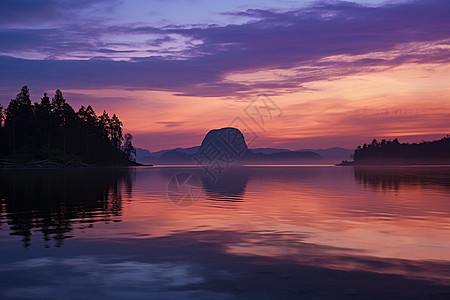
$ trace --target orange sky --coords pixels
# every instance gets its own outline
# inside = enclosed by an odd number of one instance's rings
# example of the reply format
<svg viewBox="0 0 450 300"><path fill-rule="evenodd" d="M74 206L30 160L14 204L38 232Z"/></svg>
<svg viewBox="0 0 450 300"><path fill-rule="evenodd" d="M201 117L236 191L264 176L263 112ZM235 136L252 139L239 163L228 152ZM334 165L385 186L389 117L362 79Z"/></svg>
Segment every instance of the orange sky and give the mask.
<svg viewBox="0 0 450 300"><path fill-rule="evenodd" d="M354 148L375 138L398 138L403 142L437 139L450 133L450 87L450 39L449 22L450 2L445 0L367 1L348 1L284 1L269 1L265 4L221 2L205 3L194 9L185 6L184 1L176 1L178 6L139 4L123 1L111 7L97 6L94 14L89 3L80 8L69 0L66 6L35 4L54 18L50 20L41 17L41 11L11 3L0 11L0 39L0 103L5 107L24 84L29 86L33 101L38 101L44 92L51 94L60 88L74 109L91 104L99 115L104 109L119 116L126 129L135 136L134 145L154 151L177 147L198 146L209 130L228 126L237 118L251 147L276 147L292 149L340 147ZM264 120L264 127L258 126L244 111L261 93L266 95L277 105L272 118L255 117ZM148 15L148 9L168 15L163 18ZM252 111L265 109L254 103Z"/></svg>
<svg viewBox="0 0 450 300"><path fill-rule="evenodd" d="M274 147L294 149L307 148L320 148L338 146L353 148L362 143L370 142L372 138L398 138L402 141L417 141L441 137L450 133L450 84L450 64L408 64L397 67L380 70L374 70L331 80L314 81L304 85L301 90L287 91L268 97L282 110L282 115L273 114L272 118L265 117L265 125L263 129L253 122L243 110L258 96L230 97L202 97L178 96L170 92L115 89L95 90L66 90L66 93L80 94L90 98L105 98L102 102L93 107L99 112L104 108L118 113L125 125L125 130L135 134L135 145L154 151L176 147L198 146L209 129L226 127L239 116L257 136L250 147ZM249 77L264 80L277 79L280 74L273 71L262 74L229 75L228 80L248 80ZM246 128L241 128L246 136Z"/></svg>

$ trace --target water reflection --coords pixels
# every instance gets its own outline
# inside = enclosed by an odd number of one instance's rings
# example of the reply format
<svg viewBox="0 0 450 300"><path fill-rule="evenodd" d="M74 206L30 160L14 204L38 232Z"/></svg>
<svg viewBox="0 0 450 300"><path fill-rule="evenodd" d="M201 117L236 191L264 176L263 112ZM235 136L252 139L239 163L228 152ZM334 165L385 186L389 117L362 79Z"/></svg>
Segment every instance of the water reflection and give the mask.
<svg viewBox="0 0 450 300"><path fill-rule="evenodd" d="M445 169L360 169L332 167L268 167L256 166L232 169L215 183L202 179L202 168L184 167L146 167L127 170L5 171L0 173L0 195L4 230L0 230L0 278L0 298L24 298L39 293L46 299L71 298L73 289L80 291L79 298L91 298L94 294L104 298L115 299L181 298L210 299L310 298L314 299L353 298L364 299L422 297L448 299L450 257L449 253L450 195L445 179L449 177ZM173 187L169 181L178 174L192 174L199 179L190 185L204 189L203 198L190 207L173 205L168 195ZM59 246L65 238L76 235L61 248L42 249L40 239L33 239L33 248L25 249L9 233L20 234L26 247L31 243L31 234L42 236ZM95 224L95 229L77 230ZM111 221L121 221L117 223L103 224Z"/></svg>
<svg viewBox="0 0 450 300"><path fill-rule="evenodd" d="M354 172L356 182L364 186L369 187L375 190L391 190L398 191L402 188L413 187L413 186L432 189L437 188L446 191L450 191L450 182L449 178L450 174L450 167L430 166L428 167L411 166L407 167L355 167Z"/></svg>
<svg viewBox="0 0 450 300"><path fill-rule="evenodd" d="M11 299L62 299L71 298L142 299L347 299L448 299L448 273L449 263L437 262L419 262L397 259L383 259L349 253L347 249L305 243L301 237L286 237L276 234L261 234L249 232L221 231L177 232L166 237L109 241L109 250L105 251L105 241L90 241L91 247L81 255L71 256L52 256L47 253L40 257L28 257L23 260L0 263L0 275L14 274L0 281L0 298ZM112 247L117 254L109 254Z"/></svg>
<svg viewBox="0 0 450 300"><path fill-rule="evenodd" d="M23 246L28 248L31 244L32 235L38 233L46 242L46 248L54 240L54 245L59 248L65 239L73 237L73 231L75 226L80 229L93 226L94 222L118 222L122 213L122 196L130 197L132 192L133 170L124 168L122 169L110 169L106 172L100 169L58 170L0 170L0 185L1 213L0 226L7 224L11 235L23 236Z"/></svg>
<svg viewBox="0 0 450 300"><path fill-rule="evenodd" d="M217 180L211 181L209 177L204 175L202 177L203 186L208 200L217 201L239 202L243 200L245 189L249 179L249 169L244 167L233 167L222 174Z"/></svg>

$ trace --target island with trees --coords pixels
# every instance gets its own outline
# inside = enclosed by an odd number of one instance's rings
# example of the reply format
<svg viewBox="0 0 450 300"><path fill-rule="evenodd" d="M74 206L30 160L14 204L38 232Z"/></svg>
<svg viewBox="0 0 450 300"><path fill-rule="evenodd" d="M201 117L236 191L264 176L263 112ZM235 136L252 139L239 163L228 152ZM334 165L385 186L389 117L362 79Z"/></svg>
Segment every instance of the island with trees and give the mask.
<svg viewBox="0 0 450 300"><path fill-rule="evenodd" d="M450 137L449 135L439 140L431 141L424 141L420 143L400 143L397 138L391 141L383 139L380 143L375 139L369 144L365 144L356 148L353 157L353 161L344 161L338 165L344 166L348 165L424 165L428 164L435 165L450 165Z"/></svg>
<svg viewBox="0 0 450 300"><path fill-rule="evenodd" d="M0 166L4 167L25 166L126 166L139 165L134 160L135 150L132 144L132 135L128 133L123 134L122 123L114 113L111 117L105 110L99 117L90 105L86 107L82 106L78 111L74 110L64 97L61 91L57 89L52 99L45 93L39 102L33 104L30 97L30 92L27 86L23 86L15 98L10 101L7 107L0 106Z"/></svg>

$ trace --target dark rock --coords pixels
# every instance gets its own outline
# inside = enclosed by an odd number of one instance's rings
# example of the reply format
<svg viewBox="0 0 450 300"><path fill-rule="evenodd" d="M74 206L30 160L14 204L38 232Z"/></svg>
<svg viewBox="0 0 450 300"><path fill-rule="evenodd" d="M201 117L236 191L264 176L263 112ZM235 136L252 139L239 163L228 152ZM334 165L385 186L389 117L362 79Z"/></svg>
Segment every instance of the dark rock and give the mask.
<svg viewBox="0 0 450 300"><path fill-rule="evenodd" d="M198 164L208 164L217 160L232 162L236 162L242 160L249 152L245 139L240 130L230 127L225 128L212 130L211 129L205 137L198 151L195 155L194 158Z"/></svg>

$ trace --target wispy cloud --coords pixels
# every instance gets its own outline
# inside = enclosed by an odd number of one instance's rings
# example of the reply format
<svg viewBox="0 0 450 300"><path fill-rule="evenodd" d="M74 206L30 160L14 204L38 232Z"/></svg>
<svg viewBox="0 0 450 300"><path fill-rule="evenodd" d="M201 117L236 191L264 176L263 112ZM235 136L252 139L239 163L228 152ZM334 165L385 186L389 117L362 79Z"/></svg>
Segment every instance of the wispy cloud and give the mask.
<svg viewBox="0 0 450 300"><path fill-rule="evenodd" d="M366 1L377 5L364 5L353 2L335 1L319 1L294 8L286 1L257 1L266 4L252 7L234 1L213 5L220 7L212 13L206 0L191 2L190 15L185 18L182 12L187 3L182 0L171 1L172 11L167 11L169 6L162 1L153 2L154 9L144 0L139 6L119 1L18 1L2 1L0 9L0 103L5 106L23 84L30 85L34 101L44 92L61 88L73 106L92 104L99 114L104 109L118 113L126 126L135 136L137 144L155 150L172 147L198 145L208 129L226 126L245 106L245 102L256 94L265 93L278 100L285 113L283 118L272 123L256 142L255 146L276 146L290 148L340 146L353 147L370 137L385 138L396 136L423 137L447 133L448 107L448 81L450 53L450 2L446 0ZM210 12L211 20L204 16L202 12ZM186 19L198 21L182 23ZM163 21L164 15L172 18Z"/></svg>
<svg viewBox="0 0 450 300"><path fill-rule="evenodd" d="M62 88L88 88L115 87L169 91L183 95L200 96L213 96L236 95L270 90L281 92L301 88L303 83L370 71L375 68L392 67L413 61L417 63L448 62L450 33L448 29L450 14L450 2L443 0L420 0L372 7L342 1L318 2L306 8L286 11L264 10L249 10L231 13L235 15L251 17L252 21L237 25L214 25L164 26L160 27L131 24L112 25L105 21L82 20L83 24L72 24L56 28L13 28L14 20L3 19L3 26L0 32L0 53L4 53L0 60L0 79L4 85L17 87L24 82L42 85L49 82ZM271 69L291 70L292 74L270 81L244 81L230 80L230 74L249 73ZM84 10L89 4L83 2L70 4ZM28 5L29 11L36 11L38 3ZM50 1L40 5L51 5Z"/></svg>

